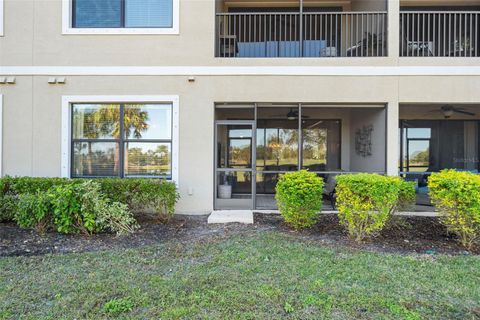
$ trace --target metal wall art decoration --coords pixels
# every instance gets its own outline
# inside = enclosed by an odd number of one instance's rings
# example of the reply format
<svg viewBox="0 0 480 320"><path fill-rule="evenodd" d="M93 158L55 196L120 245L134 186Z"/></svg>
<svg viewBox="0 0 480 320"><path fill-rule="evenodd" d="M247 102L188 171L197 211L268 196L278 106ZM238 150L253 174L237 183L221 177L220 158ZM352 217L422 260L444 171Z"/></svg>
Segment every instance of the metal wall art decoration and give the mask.
<svg viewBox="0 0 480 320"><path fill-rule="evenodd" d="M356 131L355 138L355 149L357 154L363 157L367 157L372 155L372 139L373 125L368 125L370 126L364 126Z"/></svg>

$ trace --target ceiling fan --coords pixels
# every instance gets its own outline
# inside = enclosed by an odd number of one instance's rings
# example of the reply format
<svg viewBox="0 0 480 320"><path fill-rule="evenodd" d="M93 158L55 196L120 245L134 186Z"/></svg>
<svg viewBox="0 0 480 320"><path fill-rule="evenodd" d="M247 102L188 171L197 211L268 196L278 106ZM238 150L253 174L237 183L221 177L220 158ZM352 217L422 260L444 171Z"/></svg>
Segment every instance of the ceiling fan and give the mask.
<svg viewBox="0 0 480 320"><path fill-rule="evenodd" d="M450 118L456 113L462 114L470 116L475 116L476 114L465 110L464 108L458 108L451 105L444 105L438 110L433 110L429 112L441 112L445 119L449 119Z"/></svg>
<svg viewBox="0 0 480 320"><path fill-rule="evenodd" d="M286 117L287 120L294 120L298 119L299 115L299 111L292 108L290 108L289 112L285 115L286 114L279 115L277 116L283 119ZM308 116L302 115L302 119L306 119L310 117Z"/></svg>

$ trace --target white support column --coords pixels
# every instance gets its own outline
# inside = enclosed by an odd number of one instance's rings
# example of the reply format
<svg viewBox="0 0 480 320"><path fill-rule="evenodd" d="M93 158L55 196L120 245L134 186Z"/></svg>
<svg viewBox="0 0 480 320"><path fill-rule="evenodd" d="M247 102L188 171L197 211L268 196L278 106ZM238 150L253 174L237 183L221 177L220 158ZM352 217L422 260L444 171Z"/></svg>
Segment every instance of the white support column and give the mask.
<svg viewBox="0 0 480 320"><path fill-rule="evenodd" d="M388 175L394 176L398 175L399 151L399 105L398 101L390 101L387 105L387 112L386 131L387 135L386 170Z"/></svg>
<svg viewBox="0 0 480 320"><path fill-rule="evenodd" d="M398 60L400 47L399 48L400 38L400 0L388 0L388 33L387 31L388 37L388 56L396 61Z"/></svg>

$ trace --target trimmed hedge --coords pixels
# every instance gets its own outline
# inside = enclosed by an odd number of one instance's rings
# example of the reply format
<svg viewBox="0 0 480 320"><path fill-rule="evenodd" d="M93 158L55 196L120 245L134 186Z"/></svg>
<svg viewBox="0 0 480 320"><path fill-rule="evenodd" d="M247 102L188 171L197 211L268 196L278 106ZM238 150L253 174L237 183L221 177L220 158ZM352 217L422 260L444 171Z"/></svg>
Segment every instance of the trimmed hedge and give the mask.
<svg viewBox="0 0 480 320"><path fill-rule="evenodd" d="M370 236L382 230L387 223L392 213L396 211L398 207L403 206L411 202L415 199L415 191L413 183L407 182L398 177L386 176L375 174L353 174L349 175L336 176L337 184L336 190L337 198L337 206L339 213L340 222L347 228L349 235L357 241L361 241Z"/></svg>
<svg viewBox="0 0 480 320"><path fill-rule="evenodd" d="M276 187L276 198L280 212L286 223L296 229L301 229L310 227L314 225L322 206L322 197L324 181L314 173L303 170L300 171L287 173L281 176Z"/></svg>
<svg viewBox="0 0 480 320"><path fill-rule="evenodd" d="M477 174L452 170L445 170L438 173L434 173L429 177L428 182L429 194L432 201L442 214L441 221L449 230L457 235L461 244L467 248L471 248L480 238L480 176Z"/></svg>
<svg viewBox="0 0 480 320"><path fill-rule="evenodd" d="M175 210L175 206L179 198L176 185L174 183L159 179L127 178L129 179L110 178L105 179L99 179L101 190L110 200L126 204L131 210L136 212L146 210L153 210L160 220L165 222L173 217Z"/></svg>
<svg viewBox="0 0 480 320"><path fill-rule="evenodd" d="M42 216L42 212L34 212L35 208L41 207L39 201L45 201L44 196L49 195L49 205L56 205L59 213L69 211L72 216L79 212L78 208L71 208L66 205L70 200L72 206L77 205L81 200L75 199L71 193L77 193L84 194L93 188L97 191L99 197L96 201L103 201L116 207L116 212L107 213L111 218L118 217L122 211L121 205L125 205L125 209L132 212L153 211L161 221L166 222L173 216L179 195L175 184L164 180L136 178L128 179L113 178L95 179L36 178L30 177L5 177L0 179L0 222L12 221L16 215L22 218L24 227L32 227L33 224L42 229L38 224L32 221L40 222L32 216L30 220L24 215ZM83 230L89 233L97 231L95 227L90 226ZM74 230L68 228L64 231L78 231L78 227ZM101 208L96 208L100 211L106 211ZM51 208L55 212L55 206Z"/></svg>

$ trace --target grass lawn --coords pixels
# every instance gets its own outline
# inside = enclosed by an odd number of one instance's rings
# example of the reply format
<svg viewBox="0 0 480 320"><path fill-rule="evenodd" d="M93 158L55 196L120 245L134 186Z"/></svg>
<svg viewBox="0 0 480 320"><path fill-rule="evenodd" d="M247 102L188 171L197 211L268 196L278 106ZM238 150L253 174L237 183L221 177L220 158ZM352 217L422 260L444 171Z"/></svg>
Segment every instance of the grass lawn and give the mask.
<svg viewBox="0 0 480 320"><path fill-rule="evenodd" d="M51 255L0 259L0 319L91 319L108 318L135 319L176 319L180 318L211 319L276 319L280 318L311 319L476 319L480 313L480 256L426 256L377 253L326 247L317 242L302 240L297 236L274 232L251 232L243 235L186 243L171 241L157 246L115 251Z"/></svg>

